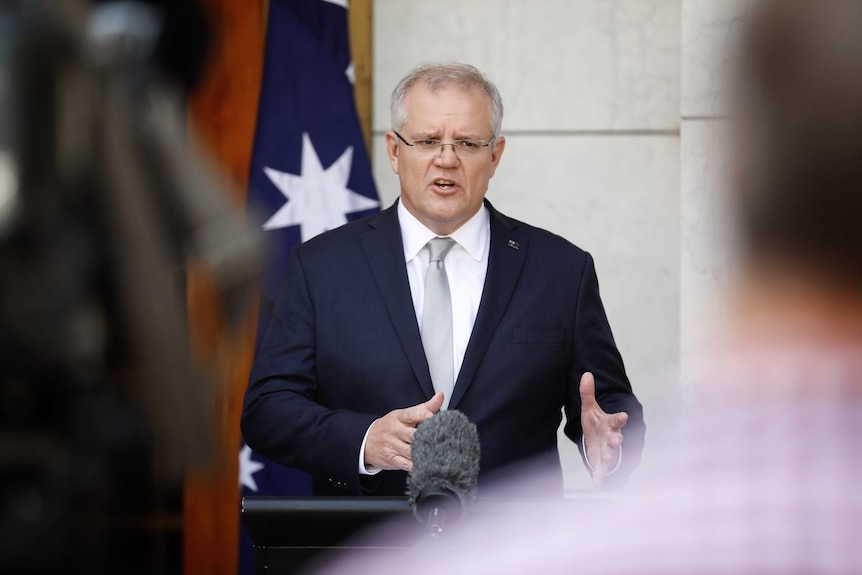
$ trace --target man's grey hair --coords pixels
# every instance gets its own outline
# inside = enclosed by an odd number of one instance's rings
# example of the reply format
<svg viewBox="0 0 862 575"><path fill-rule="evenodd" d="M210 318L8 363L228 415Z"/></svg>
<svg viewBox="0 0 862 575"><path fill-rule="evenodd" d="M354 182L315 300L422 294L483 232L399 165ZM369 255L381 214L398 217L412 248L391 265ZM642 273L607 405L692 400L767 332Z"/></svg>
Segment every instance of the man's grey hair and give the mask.
<svg viewBox="0 0 862 575"><path fill-rule="evenodd" d="M484 91L488 98L491 111L491 126L492 136L496 137L500 135L503 113L502 99L496 86L479 70L472 65L454 62L455 63L427 63L419 65L406 75L393 90L390 107L392 129L397 131L401 129L407 120L407 114L403 105L404 99L411 88L420 83L424 83L431 92L441 87L455 85L462 89L479 88Z"/></svg>

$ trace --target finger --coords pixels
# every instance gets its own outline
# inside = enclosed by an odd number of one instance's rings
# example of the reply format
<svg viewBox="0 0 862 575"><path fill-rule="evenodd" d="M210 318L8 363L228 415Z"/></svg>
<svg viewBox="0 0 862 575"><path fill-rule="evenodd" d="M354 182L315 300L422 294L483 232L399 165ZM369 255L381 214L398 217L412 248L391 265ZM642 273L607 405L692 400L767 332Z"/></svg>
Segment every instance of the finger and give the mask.
<svg viewBox="0 0 862 575"><path fill-rule="evenodd" d="M420 423L431 417L433 413L426 409L424 403L398 411L398 420L403 424L409 427L414 427Z"/></svg>
<svg viewBox="0 0 862 575"><path fill-rule="evenodd" d="M390 445L391 449L405 452L410 449L416 429L416 427L402 424L400 421L397 425L388 430Z"/></svg>
<svg viewBox="0 0 862 575"><path fill-rule="evenodd" d="M438 412L442 406L444 396L442 392L437 392L426 402L400 410L398 419L403 423L412 427L428 419Z"/></svg>
<svg viewBox="0 0 862 575"><path fill-rule="evenodd" d="M622 434L618 432L609 434L607 441L607 447L610 448L609 453L613 454L621 445L624 439Z"/></svg>
<svg viewBox="0 0 862 575"><path fill-rule="evenodd" d="M628 420L628 414L624 412L620 412L618 415L618 426L620 429L625 426Z"/></svg>
<svg viewBox="0 0 862 575"><path fill-rule="evenodd" d="M400 434L400 439L407 445L409 450L411 448L416 431L416 427L409 427L404 430L404 433Z"/></svg>
<svg viewBox="0 0 862 575"><path fill-rule="evenodd" d="M439 412L442 407L444 400L444 393L441 391L435 393L430 400L426 401L424 405L427 410L433 414Z"/></svg>
<svg viewBox="0 0 862 575"><path fill-rule="evenodd" d="M392 463L395 467L404 471L408 472L412 471L412 459L399 455L395 455L392 459Z"/></svg>
<svg viewBox="0 0 862 575"><path fill-rule="evenodd" d="M399 422L395 422L395 427L373 424L366 444L365 459L366 465L387 469L402 469L406 470L410 469L411 444L415 428L405 426ZM383 423L382 419L377 423Z"/></svg>
<svg viewBox="0 0 862 575"><path fill-rule="evenodd" d="M628 417L627 413L623 412L612 414L611 419L610 426L612 430L618 432L627 424Z"/></svg>
<svg viewBox="0 0 862 575"><path fill-rule="evenodd" d="M579 390L581 398L582 410L596 405L595 392L595 383L593 375L589 372L585 372L582 376L580 381Z"/></svg>

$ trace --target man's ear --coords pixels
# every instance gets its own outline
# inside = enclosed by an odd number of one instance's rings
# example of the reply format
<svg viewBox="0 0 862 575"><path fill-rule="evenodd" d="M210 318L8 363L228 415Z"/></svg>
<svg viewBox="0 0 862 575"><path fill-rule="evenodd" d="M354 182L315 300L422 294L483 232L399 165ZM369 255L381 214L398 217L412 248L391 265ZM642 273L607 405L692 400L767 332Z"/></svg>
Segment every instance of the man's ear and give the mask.
<svg viewBox="0 0 862 575"><path fill-rule="evenodd" d="M500 136L492 143L493 149L492 148L491 167L491 177L493 177L505 149L506 142L506 138L504 136Z"/></svg>
<svg viewBox="0 0 862 575"><path fill-rule="evenodd" d="M396 174L399 174L398 163L398 154L399 150L397 137L395 135L393 131L387 131L385 135L385 143L392 171Z"/></svg>

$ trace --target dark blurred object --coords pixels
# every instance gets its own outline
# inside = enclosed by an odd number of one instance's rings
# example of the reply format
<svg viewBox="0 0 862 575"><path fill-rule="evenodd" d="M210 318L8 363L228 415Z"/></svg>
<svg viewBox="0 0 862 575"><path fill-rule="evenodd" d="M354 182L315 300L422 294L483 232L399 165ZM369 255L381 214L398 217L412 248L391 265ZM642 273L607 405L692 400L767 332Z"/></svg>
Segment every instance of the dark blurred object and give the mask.
<svg viewBox="0 0 862 575"><path fill-rule="evenodd" d="M179 538L177 510L185 471L212 462L215 377L193 365L188 348L182 279L188 262L209 274L226 318L238 318L250 296L259 268L259 234L229 202L227 193L186 144L183 94L201 71L205 45L172 57L172 52L206 36L202 12L193 1L149 2L19 1L0 4L0 367L0 573L179 573L179 543L161 542L157 549L143 548L132 532L174 529ZM170 19L176 13L197 21L192 25ZM195 31L182 42L178 25Z"/></svg>
<svg viewBox="0 0 862 575"><path fill-rule="evenodd" d="M196 85L206 66L208 51L212 35L206 16L206 12L198 1L187 0L145 0L136 4L144 4L149 11L154 12L160 16L159 32L150 57L150 62L154 68L177 84L182 90L187 91ZM117 4L134 4L130 2L119 2L115 0L93 0L96 6L112 3Z"/></svg>
<svg viewBox="0 0 862 575"><path fill-rule="evenodd" d="M858 257L862 249L862 226L858 225L862 207L862 91L862 3L857 0L788 0L756 3L746 17L747 31L738 49L734 106L739 121L734 154L739 170L739 180L733 188L735 214L744 250L756 266L798 267L800 261L813 273L857 291L862 285L862 266Z"/></svg>

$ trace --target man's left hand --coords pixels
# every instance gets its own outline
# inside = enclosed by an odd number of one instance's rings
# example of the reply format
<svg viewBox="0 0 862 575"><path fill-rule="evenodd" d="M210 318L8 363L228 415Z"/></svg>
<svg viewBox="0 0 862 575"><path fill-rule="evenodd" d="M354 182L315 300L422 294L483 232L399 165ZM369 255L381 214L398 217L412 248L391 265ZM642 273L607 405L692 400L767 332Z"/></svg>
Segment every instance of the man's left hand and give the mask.
<svg viewBox="0 0 862 575"><path fill-rule="evenodd" d="M597 403L595 395L595 382L592 374L587 372L582 375L579 388L581 399L581 421L586 455L593 469L592 479L595 486L600 487L604 477L612 467L616 465L620 455L620 446L623 440L622 428L627 423L628 415L624 412L608 414Z"/></svg>

